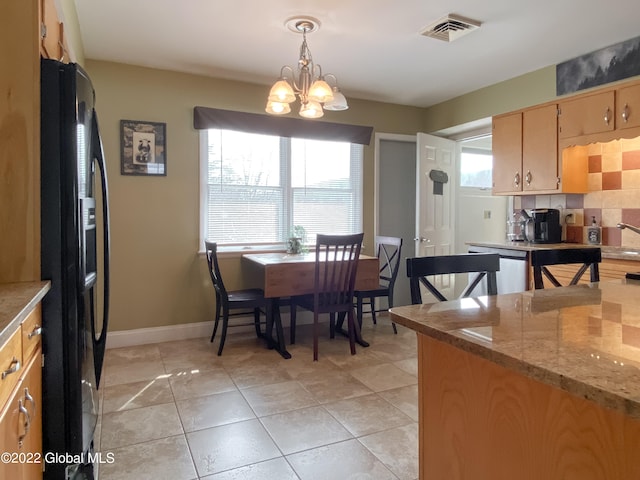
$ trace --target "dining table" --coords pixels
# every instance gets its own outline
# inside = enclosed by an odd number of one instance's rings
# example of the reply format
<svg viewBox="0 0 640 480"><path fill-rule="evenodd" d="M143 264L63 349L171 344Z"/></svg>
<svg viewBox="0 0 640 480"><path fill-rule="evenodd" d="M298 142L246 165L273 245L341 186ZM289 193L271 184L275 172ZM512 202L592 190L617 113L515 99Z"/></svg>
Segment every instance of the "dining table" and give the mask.
<svg viewBox="0 0 640 480"><path fill-rule="evenodd" d="M247 278L256 278L264 292L265 297L271 299L271 305L267 314L266 338L270 347L275 348L286 360L292 356L286 349L285 340L280 312L281 299L303 295L313 294L315 289L315 276L316 252L311 252L295 254L283 252L270 252L268 253L250 253L242 255L243 271ZM379 262L377 257L360 254L358 262L355 285L355 290L368 290L378 288L379 284ZM359 325L356 321L356 341L363 346L369 346L362 338ZM276 340L272 335L273 326L276 331ZM341 333L345 333L342 329L338 329Z"/></svg>

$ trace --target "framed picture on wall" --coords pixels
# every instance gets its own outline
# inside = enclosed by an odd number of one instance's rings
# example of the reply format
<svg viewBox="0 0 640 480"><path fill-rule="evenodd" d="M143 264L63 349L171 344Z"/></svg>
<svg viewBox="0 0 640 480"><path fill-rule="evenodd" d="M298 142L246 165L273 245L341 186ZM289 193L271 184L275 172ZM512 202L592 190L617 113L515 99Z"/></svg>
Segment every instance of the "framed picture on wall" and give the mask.
<svg viewBox="0 0 640 480"><path fill-rule="evenodd" d="M121 120L121 175L137 175L166 176L166 123L126 120Z"/></svg>

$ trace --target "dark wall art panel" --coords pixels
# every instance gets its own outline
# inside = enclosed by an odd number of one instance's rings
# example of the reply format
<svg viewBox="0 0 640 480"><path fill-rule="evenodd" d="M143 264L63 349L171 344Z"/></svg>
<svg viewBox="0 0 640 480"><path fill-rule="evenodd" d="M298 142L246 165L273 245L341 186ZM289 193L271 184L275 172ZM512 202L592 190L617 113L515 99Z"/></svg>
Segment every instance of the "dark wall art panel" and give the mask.
<svg viewBox="0 0 640 480"><path fill-rule="evenodd" d="M556 92L558 96L628 78L633 76L640 75L640 36L599 50L556 65Z"/></svg>

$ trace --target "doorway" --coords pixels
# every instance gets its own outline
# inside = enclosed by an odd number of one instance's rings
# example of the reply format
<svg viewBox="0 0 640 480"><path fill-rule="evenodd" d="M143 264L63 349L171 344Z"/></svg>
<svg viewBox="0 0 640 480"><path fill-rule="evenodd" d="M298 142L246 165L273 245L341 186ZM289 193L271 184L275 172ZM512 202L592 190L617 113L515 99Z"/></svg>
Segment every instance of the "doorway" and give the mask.
<svg viewBox="0 0 640 480"><path fill-rule="evenodd" d="M404 259L414 254L416 210L416 137L407 135L394 135L376 134L376 168L375 197L376 210L375 217L375 229L376 235L381 235L399 237L403 238L403 252L394 292L394 302L395 306L411 304L409 285L406 274L406 263Z"/></svg>
<svg viewBox="0 0 640 480"><path fill-rule="evenodd" d="M414 255L416 224L416 189L417 136L408 135L380 134L375 137L376 144L375 203L375 232L380 235L399 236L403 238L403 254L395 292L396 306L410 304L410 293L406 273L406 263L403 259ZM508 208L508 197L496 197L491 195L491 189L487 187L461 187L458 179L462 178L460 170L461 158L463 149L491 155L491 126L462 131L437 132L437 135L445 136L457 142L456 155L456 178L454 193L456 199L454 235L454 253L465 253L469 250L465 242L502 242L506 237L506 223ZM456 292L465 285L456 285Z"/></svg>

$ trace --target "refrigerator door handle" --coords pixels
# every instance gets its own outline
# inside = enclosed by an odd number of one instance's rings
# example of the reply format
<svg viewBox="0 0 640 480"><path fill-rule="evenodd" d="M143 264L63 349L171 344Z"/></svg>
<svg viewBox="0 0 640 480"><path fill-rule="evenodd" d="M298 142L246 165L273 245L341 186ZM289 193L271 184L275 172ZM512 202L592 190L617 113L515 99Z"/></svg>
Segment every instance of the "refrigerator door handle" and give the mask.
<svg viewBox="0 0 640 480"><path fill-rule="evenodd" d="M103 303L103 314L102 329L99 333L95 331L95 322L92 318L92 323L94 350L94 362L96 374L96 380L97 386L99 386L105 348L107 333L109 315L110 277L110 269L109 265L110 257L110 234L108 190L106 168L104 157L103 148L98 126L97 116L94 109L92 116L92 141L93 155L100 173L100 180L102 200L103 238L103 284L104 288Z"/></svg>

